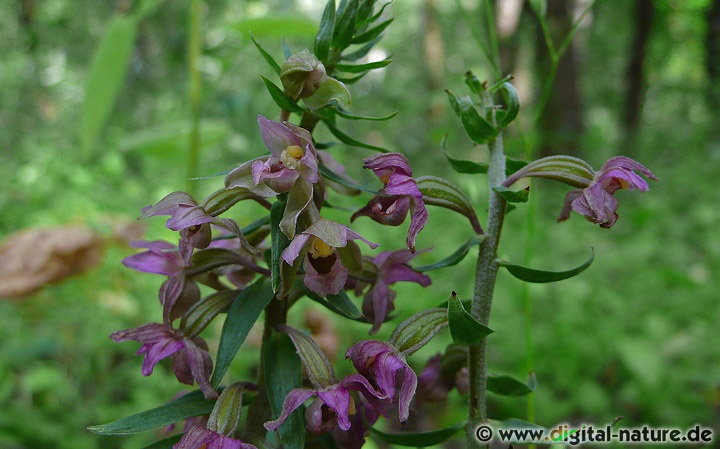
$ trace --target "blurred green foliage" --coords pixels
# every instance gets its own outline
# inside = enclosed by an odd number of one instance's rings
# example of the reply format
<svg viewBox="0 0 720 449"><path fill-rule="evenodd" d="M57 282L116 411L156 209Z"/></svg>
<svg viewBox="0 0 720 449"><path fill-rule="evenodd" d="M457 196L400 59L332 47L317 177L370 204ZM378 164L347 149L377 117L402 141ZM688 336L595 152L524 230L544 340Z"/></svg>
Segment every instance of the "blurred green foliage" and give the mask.
<svg viewBox="0 0 720 449"><path fill-rule="evenodd" d="M534 267L560 270L578 264L594 247L596 262L580 276L558 284L532 285L538 421L545 426L573 420L603 424L622 414L624 425L717 425L720 414L720 341L717 336L720 251L718 179L720 175L720 113L712 96L718 89L705 70L708 0L677 2L659 0L645 59L646 89L641 126L629 140L623 131L624 79L632 36L633 2L597 2L576 40L582 54L579 82L586 131L579 141L580 154L597 168L610 156L623 153L648 165L660 179L645 195L620 193L620 222L610 231L595 228L577 216L560 225L554 223L566 188L542 182L533 185L530 204L522 204L508 216L500 257L521 264L529 245ZM108 222L133 220L144 206L183 186L189 117L185 56L187 1L165 2L142 20L116 104L89 152L82 151L81 123L84 106L97 92L86 91L93 55L109 25L134 5L132 1L16 0L0 3L0 179L0 236L28 227L84 222L110 238ZM118 262L132 250L111 242L103 265L96 271L46 289L27 299L0 302L0 438L1 448L133 448L163 436L159 433L124 438L98 437L84 428L164 403L182 390L166 364L144 379L132 344L114 344L106 336L113 331L160 319L157 294L161 278L130 272ZM448 150L453 156L483 161L485 149L470 142L449 109L443 88L464 92L462 72L469 68L482 79L492 76L455 2L436 2L432 13L423 12L424 1L395 2L388 10L396 19L373 58L393 57L392 65L352 86L354 114L375 116L401 112L390 122L353 122L344 128L352 136L408 154L417 175L453 176L476 205L483 205L487 195L483 175L453 175L439 145L443 135L449 133ZM280 61L283 37L293 52L311 46L322 1L208 1L204 21L201 173L209 175L230 169L239 162L265 153L256 126L257 113L276 119L278 113L258 75L273 76L248 37L248 30ZM499 278L489 340L493 373L526 377L522 293L518 281L504 273ZM545 75L532 65L538 37L536 19L525 10L519 23L517 76L526 71L519 121L511 126L505 139L509 154L521 157L537 145L542 131L529 126L534 99ZM400 285L396 304L399 318L446 299L452 289L469 298L474 261L470 258L437 274L430 288ZM427 264L446 256L473 234L466 220L431 209L430 225L419 235L418 248L435 247L436 252L419 255L417 264ZM387 230L360 218L357 231L388 248L404 240L404 228ZM428 13L438 21L444 66L431 66L421 44L429 31ZM493 397L489 407L497 418L525 416L524 400ZM230 372L234 379L256 368L257 349L247 343ZM453 424L464 419L463 397L452 396L456 405L436 412L442 424ZM447 335L411 358L417 368L451 340ZM367 327L353 322L342 335L341 348L366 335ZM356 161L366 150L341 146L331 150L340 161ZM148 224L147 238L174 238L157 219ZM481 26L478 1L464 1L471 22ZM197 181L203 194L215 190L223 178ZM243 226L251 221L256 210L230 212ZM375 181L355 164L348 169L366 185ZM535 236L528 242L528 210L533 209ZM364 198L331 202L356 209ZM347 221L348 213L332 209L328 218ZM210 328L211 349L217 345L218 328ZM319 140L331 140L331 134L320 128ZM432 78L433 69L441 73L440 84Z"/></svg>

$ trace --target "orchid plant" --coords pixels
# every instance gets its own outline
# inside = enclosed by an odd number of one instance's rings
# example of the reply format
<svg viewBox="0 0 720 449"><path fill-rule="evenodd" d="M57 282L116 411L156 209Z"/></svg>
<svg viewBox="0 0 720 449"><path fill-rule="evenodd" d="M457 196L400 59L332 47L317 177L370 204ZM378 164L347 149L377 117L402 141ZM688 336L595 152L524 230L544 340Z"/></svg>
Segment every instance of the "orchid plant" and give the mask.
<svg viewBox="0 0 720 449"><path fill-rule="evenodd" d="M486 392L528 394L534 383L487 375L486 339L496 275L501 266L524 282L555 282L582 272L592 261L565 272L540 271L498 261L497 250L507 204L528 201L529 187L514 188L524 179L535 177L557 180L578 189L568 193L558 221L567 220L573 211L606 229L618 221L616 192L620 189L647 191L646 179L657 179L646 167L628 157L613 157L597 172L585 161L571 156L551 156L527 163L504 155L503 130L518 116L519 102L513 85L505 79L490 85L468 72L465 79L473 96L448 94L450 105L473 142L488 146L488 164L448 158L453 168L462 173L487 174L489 187L488 221L483 228L468 197L451 181L433 176L416 177L405 155L358 141L339 130L339 120L374 119L350 113L351 96L347 86L391 61L359 63L380 39L392 19L384 19L385 6L371 0L328 1L313 48L286 55L287 60L280 65L253 39L261 55L277 73L279 82L262 78L279 111L278 122L259 115L257 124L266 148L227 174L224 186L200 202L186 192L173 192L143 210L142 218L168 214L167 228L179 232L179 242L136 242L144 250L122 261L130 268L167 277L159 292L163 320L111 334L113 341L139 341L143 375L148 376L162 359L172 358L177 380L200 388L164 405L91 429L106 434L138 432L187 420L184 433L156 442L152 448L302 448L307 444L346 448L361 448L369 435L396 445L425 446L441 443L465 428L467 447L482 447L474 432L488 420ZM357 372L339 380L328 357L309 333L286 324L295 307L303 301L314 301L344 319L367 323L369 335L388 325L395 328L387 342L369 338L356 343L345 352ZM462 302L454 291L445 304L418 313L395 325L391 312L403 301L392 288L398 282L413 282L427 288L433 282L427 272L457 264L475 244L479 247L472 300ZM469 219L469 241L450 256L425 267L413 265L417 237L431 217L426 206L444 207ZM402 431L402 424L432 401L444 401L452 388L468 397L468 420L463 424L445 429L423 429L420 434ZM342 143L379 152L354 163L373 172L382 186L360 186L312 134L321 123ZM251 329L264 313L261 359L256 379L226 379L228 369ZM383 226L401 226L409 220L405 245L370 254L378 247L350 227L365 216ZM366 205L349 216L346 224L325 217L331 188L339 195L359 195L363 191L374 192ZM428 354L420 376L408 359L448 326L453 342L442 354ZM244 229L222 214L249 201L261 205L267 212ZM212 321L225 317L218 348L213 355L201 334ZM390 434L375 427L381 418L400 426ZM214 292L203 297L200 284ZM351 297L364 298L359 309ZM456 291L469 291L469 286L458 285Z"/></svg>

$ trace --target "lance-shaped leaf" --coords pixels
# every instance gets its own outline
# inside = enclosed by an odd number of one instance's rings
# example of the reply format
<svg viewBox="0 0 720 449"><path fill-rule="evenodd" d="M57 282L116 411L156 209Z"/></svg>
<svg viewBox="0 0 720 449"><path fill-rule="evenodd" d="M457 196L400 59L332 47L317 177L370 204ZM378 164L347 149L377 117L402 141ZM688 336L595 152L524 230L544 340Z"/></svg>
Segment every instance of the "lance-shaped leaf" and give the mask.
<svg viewBox="0 0 720 449"><path fill-rule="evenodd" d="M508 175L513 174L524 167L529 163L526 161L506 156L506 171Z"/></svg>
<svg viewBox="0 0 720 449"><path fill-rule="evenodd" d="M191 259L192 263L192 268L186 271L187 274L195 275L209 271L213 269L229 265L240 265L249 266L254 264L251 258L242 254L237 251L224 248L208 248L201 250L197 250L193 255Z"/></svg>
<svg viewBox="0 0 720 449"><path fill-rule="evenodd" d="M481 95L485 89L482 82L469 70L464 73L464 80L466 84L474 94Z"/></svg>
<svg viewBox="0 0 720 449"><path fill-rule="evenodd" d="M417 267L413 267L415 271L423 272L455 265L459 263L467 254L469 250L472 246L480 244L484 239L483 235L473 237L462 245L454 252L446 258L432 264Z"/></svg>
<svg viewBox="0 0 720 449"><path fill-rule="evenodd" d="M456 172L466 174L478 174L487 173L490 164L476 162L454 158L449 155L446 144L447 144L447 133L440 142L445 156L451 166Z"/></svg>
<svg viewBox="0 0 720 449"><path fill-rule="evenodd" d="M587 261L581 265L570 270L557 272L532 269L518 265L511 264L504 261L498 261L499 265L504 267L515 277L526 282L535 283L546 283L559 281L573 277L587 269L590 266L594 259L594 251Z"/></svg>
<svg viewBox="0 0 720 449"><path fill-rule="evenodd" d="M335 24L335 13L336 9L335 4L335 0L328 0L323 13L315 41L314 50L314 54L322 61L327 61L329 55L329 51L334 32Z"/></svg>
<svg viewBox="0 0 720 449"><path fill-rule="evenodd" d="M468 218L474 230L477 234L482 234L483 231L473 207L466 195L456 186L445 179L433 176L423 176L416 179L418 188L423 195L423 199L426 204L434 205L452 210L461 214Z"/></svg>
<svg viewBox="0 0 720 449"><path fill-rule="evenodd" d="M350 299L345 291L340 291L339 295L328 295L324 298L303 286L304 293L312 300L324 306L333 312L350 319L363 322L367 322L362 313Z"/></svg>
<svg viewBox="0 0 720 449"><path fill-rule="evenodd" d="M298 353L309 379L315 388L320 389L336 383L335 374L331 364L317 344L312 338L300 331L288 325L278 325L277 329L289 336Z"/></svg>
<svg viewBox="0 0 720 449"><path fill-rule="evenodd" d="M347 47L351 42L355 30L356 24L359 0L342 0L337 12L338 16L337 17L331 45L335 48L341 50Z"/></svg>
<svg viewBox="0 0 720 449"><path fill-rule="evenodd" d="M507 396L525 396L533 391L528 385L510 376L502 375L489 375L487 379L487 390L496 394Z"/></svg>
<svg viewBox="0 0 720 449"><path fill-rule="evenodd" d="M293 112L302 113L306 110L300 106L293 100L289 97L276 85L273 82L261 75L262 80L271 96L273 100L281 109Z"/></svg>
<svg viewBox="0 0 720 449"><path fill-rule="evenodd" d="M375 39L356 50L350 53L344 54L342 55L342 59L349 61L356 61L366 56L373 47L379 42L381 38L379 37Z"/></svg>
<svg viewBox="0 0 720 449"><path fill-rule="evenodd" d="M493 331L479 322L466 311L456 293L453 291L448 303L448 317L451 334L454 342L456 343L470 346L478 344Z"/></svg>
<svg viewBox="0 0 720 449"><path fill-rule="evenodd" d="M335 66L336 70L348 73L360 73L375 69L384 68L392 62L390 58L379 61L371 62L369 63L352 65L348 64L338 64Z"/></svg>
<svg viewBox="0 0 720 449"><path fill-rule="evenodd" d="M410 317L398 325L390 337L388 341L391 344L406 356L415 352L423 346L433 337L448 324L448 314L446 309L442 308L432 308L415 314Z"/></svg>
<svg viewBox="0 0 720 449"><path fill-rule="evenodd" d="M464 424L456 424L458 425L432 431L418 432L388 433L378 430L371 426L369 430L381 440L392 445L412 447L425 447L437 445L447 440L463 428Z"/></svg>
<svg viewBox="0 0 720 449"><path fill-rule="evenodd" d="M354 115L339 108L335 111L337 115L346 119L353 120L379 121L384 121L389 120L396 116L399 112L395 112L389 115L385 116L378 117L360 116Z"/></svg>
<svg viewBox="0 0 720 449"><path fill-rule="evenodd" d="M269 284L262 277L241 291L230 307L226 316L221 335L216 361L215 369L213 373L211 383L214 387L218 386L243 342L262 311L270 302L274 296Z"/></svg>
<svg viewBox="0 0 720 449"><path fill-rule="evenodd" d="M238 294L238 290L223 290L210 295L195 304L183 315L180 326L188 336L196 336L200 334L218 314L227 309L230 304L234 301Z"/></svg>
<svg viewBox="0 0 720 449"><path fill-rule="evenodd" d="M348 145L353 146L370 149L384 153L390 152L386 149L372 145L361 142L345 134L341 131L328 119L322 116L321 119L325 124L328 128L331 133L342 142Z"/></svg>
<svg viewBox="0 0 720 449"><path fill-rule="evenodd" d="M251 199L263 204L267 203L264 199L255 194L248 189L243 187L230 187L221 189L209 195L201 205L208 215L217 216L222 214L241 201Z"/></svg>
<svg viewBox="0 0 720 449"><path fill-rule="evenodd" d="M360 44L372 41L378 37L379 37L382 32L392 23L394 19L390 18L382 22L374 27L369 29L362 33L354 36L351 42L353 44Z"/></svg>
<svg viewBox="0 0 720 449"><path fill-rule="evenodd" d="M498 124L498 128L505 128L516 118L519 111L519 100L518 95L512 84L508 82L506 82L501 85L500 90L506 104L507 109L504 111L498 111ZM503 112L501 115L499 112Z"/></svg>
<svg viewBox="0 0 720 449"><path fill-rule="evenodd" d="M251 32L249 33L252 41L260 53L263 58L273 69L279 76L281 72L281 67L274 59L255 39Z"/></svg>
<svg viewBox="0 0 720 449"><path fill-rule="evenodd" d="M501 196L506 201L510 203L523 203L528 201L529 197L530 188L529 186L519 190L512 190L506 187L499 186L492 189Z"/></svg>
<svg viewBox="0 0 720 449"><path fill-rule="evenodd" d="M282 220L285 209L285 202L281 201L277 201L273 205L271 210L270 219L271 247L271 276L273 292L277 292L280 288L282 279L282 266L283 262L281 258L281 254L288 246L290 241L280 228L280 223Z"/></svg>
<svg viewBox="0 0 720 449"><path fill-rule="evenodd" d="M341 82L331 77L327 77L320 85L317 91L311 96L303 99L303 102L309 107L313 109L318 109L331 103L335 103L346 108L351 105L351 96L346 86Z"/></svg>
<svg viewBox="0 0 720 449"><path fill-rule="evenodd" d="M106 424L87 427L91 431L98 434L111 435L131 434L162 427L190 417L208 414L212 411L215 401L205 399L203 394L200 390L196 390L162 406L131 415Z"/></svg>
<svg viewBox="0 0 720 449"><path fill-rule="evenodd" d="M594 171L588 163L581 159L570 156L559 155L545 157L529 163L511 175L503 182L503 186L508 187L518 180L525 177L540 177L564 182L574 187L585 188L591 184L594 178Z"/></svg>
<svg viewBox="0 0 720 449"><path fill-rule="evenodd" d="M463 125L468 135L474 142L482 144L487 142L488 140L497 136L497 129L489 122L479 114L472 101L469 96L457 97L448 90L446 90L450 102L453 109L460 118Z"/></svg>
<svg viewBox="0 0 720 449"><path fill-rule="evenodd" d="M272 416L280 416L284 399L291 390L302 387L302 366L294 347L287 335L277 333L273 333L270 338L263 346L263 371L268 398L270 405ZM300 449L304 448L305 425L304 414L296 411L290 415L287 420L277 429L285 449Z"/></svg>

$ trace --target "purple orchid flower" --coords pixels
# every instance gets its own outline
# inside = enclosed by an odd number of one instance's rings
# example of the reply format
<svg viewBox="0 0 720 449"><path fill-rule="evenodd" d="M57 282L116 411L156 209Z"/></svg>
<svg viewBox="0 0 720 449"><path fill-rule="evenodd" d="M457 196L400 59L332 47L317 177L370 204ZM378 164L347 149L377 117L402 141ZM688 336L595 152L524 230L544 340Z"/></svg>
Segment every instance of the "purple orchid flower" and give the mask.
<svg viewBox="0 0 720 449"><path fill-rule="evenodd" d="M377 332L387 316L394 308L394 300L396 293L388 288L391 284L401 281L415 282L424 287L431 285L431 279L427 276L412 269L407 263L416 255L408 250L398 250L389 252L384 252L372 259L372 263L377 267L378 271L377 279L365 295L363 303L363 313L373 324L370 334Z"/></svg>
<svg viewBox="0 0 720 449"><path fill-rule="evenodd" d="M118 331L111 334L110 338L117 342L132 340L142 343L137 355L145 354L142 369L143 376L151 375L156 364L162 359L173 356L174 362L174 373L180 382L190 385L196 382L207 399L217 398L217 394L210 384L209 377L212 371L212 361L207 349L207 345L201 337L189 338L179 330L173 328L165 324L151 323L136 328Z"/></svg>
<svg viewBox="0 0 720 449"><path fill-rule="evenodd" d="M649 190L648 183L635 172L639 173L652 180L657 180L654 174L648 169L639 163L627 157L619 156L608 160L595 175L592 183L584 189L570 191L566 196L563 208L557 220L562 221L569 219L571 210L585 216L587 220L597 224L604 228L610 228L615 224L618 218L617 210L618 206L617 199L613 196L616 191L622 189L632 190L636 189L642 192Z"/></svg>
<svg viewBox="0 0 720 449"><path fill-rule="evenodd" d="M186 433L179 442L174 445L172 449L257 449L257 447L251 444L242 442L241 440L220 434L201 426L195 426Z"/></svg>
<svg viewBox="0 0 720 449"><path fill-rule="evenodd" d="M350 359L359 373L371 380L377 385L379 392L387 396L388 401L393 401L397 392L399 421L404 424L409 416L409 407L417 387L417 375L405 361L405 357L390 344L375 340L365 340L348 349L346 357Z"/></svg>
<svg viewBox="0 0 720 449"><path fill-rule="evenodd" d="M364 160L364 168L371 169L385 186L380 195L370 200L368 204L353 215L351 221L360 216L368 216L379 223L396 226L403 222L409 209L411 220L406 241L407 247L414 252L416 237L426 224L428 217L422 194L412 176L412 171L406 158L401 153L388 153L378 155Z"/></svg>
<svg viewBox="0 0 720 449"><path fill-rule="evenodd" d="M342 265L341 259L335 249L347 246L349 240L360 239L374 249L379 245L368 241L344 225L325 219L320 219L300 234L295 237L281 255L282 259L291 266L307 246L307 252L303 260L305 272L304 280L306 287L324 297L329 294L338 294L342 289L348 277L348 269Z"/></svg>
<svg viewBox="0 0 720 449"><path fill-rule="evenodd" d="M306 415L309 419L307 423L309 429L322 429L322 413L320 408L323 404L335 413L340 429L347 431L351 427L350 416L356 413L354 401L349 392L353 390L372 395L378 398L385 398L382 394L376 391L365 377L359 374L354 374L345 378L339 383L322 388L312 389L300 388L291 390L284 400L282 413L276 420L270 421L264 425L267 430L276 430L287 419L289 415L311 397L317 397L319 401L310 406Z"/></svg>
<svg viewBox="0 0 720 449"><path fill-rule="evenodd" d="M159 292L159 300L163 307L164 323L168 325L179 317L201 298L201 293L197 284L186 275L185 270L191 265L190 261L194 248L190 242L181 239L177 247L165 241L156 241L150 242L146 241L134 242L130 245L134 247L149 249L147 251L129 256L122 260L123 264L129 268L144 272L166 275L168 278L162 285Z"/></svg>
<svg viewBox="0 0 720 449"><path fill-rule="evenodd" d="M184 192L178 191L169 194L154 205L143 208L143 213L140 217L141 219L160 215L168 215L172 216L166 221L166 227L171 230L180 231L183 239L190 242L197 248L205 248L210 244L212 237L209 223L213 222L215 218L207 213L190 195Z"/></svg>

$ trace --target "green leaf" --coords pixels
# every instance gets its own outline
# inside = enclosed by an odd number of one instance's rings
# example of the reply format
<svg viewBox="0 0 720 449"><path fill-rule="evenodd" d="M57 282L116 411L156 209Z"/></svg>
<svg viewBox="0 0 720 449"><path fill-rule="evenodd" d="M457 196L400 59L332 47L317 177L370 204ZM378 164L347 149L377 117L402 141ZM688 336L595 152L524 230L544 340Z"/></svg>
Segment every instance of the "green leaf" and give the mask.
<svg viewBox="0 0 720 449"><path fill-rule="evenodd" d="M468 218L476 234L480 234L483 232L473 207L469 200L459 188L445 179L433 176L424 176L416 178L418 188L422 194L426 204L437 206L452 210L461 214Z"/></svg>
<svg viewBox="0 0 720 449"><path fill-rule="evenodd" d="M140 20L154 13L157 9L165 0L142 0L133 12L133 16Z"/></svg>
<svg viewBox="0 0 720 449"><path fill-rule="evenodd" d="M493 190L509 203L524 203L528 201L529 197L530 187L528 186L523 189L515 191L508 188L501 186L493 187Z"/></svg>
<svg viewBox="0 0 720 449"><path fill-rule="evenodd" d="M481 81L472 72L468 70L464 75L465 82L472 92L478 95L481 95L485 89Z"/></svg>
<svg viewBox="0 0 720 449"><path fill-rule="evenodd" d="M529 164L528 162L523 160L518 159L506 156L506 166L507 176L514 173Z"/></svg>
<svg viewBox="0 0 720 449"><path fill-rule="evenodd" d="M283 201L276 201L272 206L270 218L271 240L271 270L272 288L273 292L277 292L280 288L282 279L281 272L283 261L281 257L282 252L289 246L290 241L287 237L281 230L279 226L284 214L286 203Z"/></svg>
<svg viewBox="0 0 720 449"><path fill-rule="evenodd" d="M212 411L215 400L206 400L200 390L195 390L167 404L129 416L101 425L87 427L92 432L105 435L114 435L131 434L162 427L190 417L208 414Z"/></svg>
<svg viewBox="0 0 720 449"><path fill-rule="evenodd" d="M141 449L173 449L174 445L179 442L183 435L182 433L178 435L174 435L154 442L142 447Z"/></svg>
<svg viewBox="0 0 720 449"><path fill-rule="evenodd" d="M303 99L303 102L309 107L313 109L318 109L332 102L338 104L342 107L349 107L351 104L351 96L346 86L341 82L331 77L327 77L320 85L317 91L311 96Z"/></svg>
<svg viewBox="0 0 720 449"><path fill-rule="evenodd" d="M107 27L106 31L95 51L85 86L85 99L82 109L80 129L81 144L86 155L91 153L101 131L105 125L116 102L118 96L125 81L126 72L133 52L138 30L138 18L130 16L115 16Z"/></svg>
<svg viewBox="0 0 720 449"><path fill-rule="evenodd" d="M337 115L346 119L353 120L379 121L384 121L389 120L396 116L398 113L397 111L389 115L380 117L357 116L347 112L337 107L335 111Z"/></svg>
<svg viewBox="0 0 720 449"><path fill-rule="evenodd" d="M327 61L329 55L329 51L334 32L335 24L335 13L336 9L335 4L335 0L328 0L322 16L318 32L315 40L314 53L321 61Z"/></svg>
<svg viewBox="0 0 720 449"><path fill-rule="evenodd" d="M338 16L336 20L335 29L333 34L332 45L335 48L341 50L347 47L351 42L355 29L357 17L358 6L359 0L345 0L340 3L340 7L338 10Z"/></svg>
<svg viewBox="0 0 720 449"><path fill-rule="evenodd" d="M489 375L487 379L487 390L493 393L506 396L525 396L533 391L528 385L510 376L502 375Z"/></svg>
<svg viewBox="0 0 720 449"><path fill-rule="evenodd" d="M515 277L526 282L535 283L546 283L559 281L573 277L587 269L590 266L594 259L594 250L592 254L586 262L579 266L570 270L557 272L538 270L508 263L503 261L499 261L499 265L504 267Z"/></svg>
<svg viewBox="0 0 720 449"><path fill-rule="evenodd" d="M344 54L342 55L342 59L349 61L356 61L366 56L369 52L381 39L379 36L378 38L374 39L358 49L350 53Z"/></svg>
<svg viewBox="0 0 720 449"><path fill-rule="evenodd" d="M446 309L442 308L432 308L417 313L400 323L393 332L388 341L391 344L405 355L409 355L415 352L421 348L441 330L448 324L448 313Z"/></svg>
<svg viewBox="0 0 720 449"><path fill-rule="evenodd" d="M243 342L262 311L270 302L273 298L273 293L269 285L265 281L263 276L251 285L242 290L230 307L223 326L216 361L215 369L212 376L211 382L214 387L218 386Z"/></svg>
<svg viewBox="0 0 720 449"><path fill-rule="evenodd" d="M281 109L293 112L303 113L305 110L284 93L282 89L281 89L265 77L261 75L263 81L273 100Z"/></svg>
<svg viewBox="0 0 720 449"><path fill-rule="evenodd" d="M489 122L479 114L469 96L457 97L448 90L446 90L450 102L453 109L459 116L468 136L475 142L482 144L487 143L488 140L497 136L497 129Z"/></svg>
<svg viewBox="0 0 720 449"><path fill-rule="evenodd" d="M479 322L466 311L457 295L454 291L448 303L448 314L449 326L454 343L470 346L478 344L493 331Z"/></svg>
<svg viewBox="0 0 720 449"><path fill-rule="evenodd" d="M304 293L312 300L324 306L333 312L350 319L363 322L367 322L362 313L349 298L346 292L342 291L337 295L328 295L325 299L305 287L303 287Z"/></svg>
<svg viewBox="0 0 720 449"><path fill-rule="evenodd" d="M328 128L331 133L342 142L347 145L369 149L377 151L384 153L390 152L386 149L372 145L361 142L345 134L336 127L331 121L326 118L320 118L323 122Z"/></svg>
<svg viewBox="0 0 720 449"><path fill-rule="evenodd" d="M541 20L544 20L547 12L547 0L528 0L531 8Z"/></svg>
<svg viewBox="0 0 720 449"><path fill-rule="evenodd" d="M351 77L346 77L334 76L337 80L342 82L347 85L352 84L358 81L366 76L366 75L371 72L364 72L359 75Z"/></svg>
<svg viewBox="0 0 720 449"><path fill-rule="evenodd" d="M423 272L456 265L465 257L472 246L479 244L484 240L484 235L472 237L448 257L442 260L429 265L414 267L415 271Z"/></svg>
<svg viewBox="0 0 720 449"><path fill-rule="evenodd" d="M480 163L464 160L454 158L449 155L446 147L447 141L447 135L445 135L441 141L441 145L445 156L451 166L456 172L466 174L478 174L487 173L489 166L487 163Z"/></svg>
<svg viewBox="0 0 720 449"><path fill-rule="evenodd" d="M263 346L263 370L268 397L273 418L277 418L281 414L284 398L293 389L302 387L302 368L300 360L290 339L287 335L274 332ZM301 408L290 414L286 421L277 429L285 449L300 449L304 448L305 425L304 414Z"/></svg>
<svg viewBox="0 0 720 449"><path fill-rule="evenodd" d="M450 438L464 427L463 423L458 425L432 431L420 432L386 433L369 426L370 431L381 440L387 443L400 446L415 447L426 447L440 444Z"/></svg>
<svg viewBox="0 0 720 449"><path fill-rule="evenodd" d="M501 85L500 90L505 100L507 108L504 115L499 119L498 128L506 128L517 116L519 111L519 100L517 92L511 83L506 82Z"/></svg>
<svg viewBox="0 0 720 449"><path fill-rule="evenodd" d="M392 62L389 58L384 60L362 64L353 65L345 64L337 64L335 67L337 70L348 73L360 73L365 72L370 70L382 68L388 66Z"/></svg>
<svg viewBox="0 0 720 449"><path fill-rule="evenodd" d="M392 23L394 19L392 18L382 22L376 26L358 35L354 36L351 43L354 44L360 44L372 41L379 37L382 32Z"/></svg>
<svg viewBox="0 0 720 449"><path fill-rule="evenodd" d="M330 170L326 165L320 164L318 168L319 173L328 179L349 188L363 191L377 195L379 192L375 190L350 181L338 175Z"/></svg>
<svg viewBox="0 0 720 449"><path fill-rule="evenodd" d="M281 74L281 67L267 51L255 40L254 36L250 32L250 37L252 41L260 53L267 63L272 67L275 72L279 75Z"/></svg>

